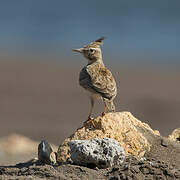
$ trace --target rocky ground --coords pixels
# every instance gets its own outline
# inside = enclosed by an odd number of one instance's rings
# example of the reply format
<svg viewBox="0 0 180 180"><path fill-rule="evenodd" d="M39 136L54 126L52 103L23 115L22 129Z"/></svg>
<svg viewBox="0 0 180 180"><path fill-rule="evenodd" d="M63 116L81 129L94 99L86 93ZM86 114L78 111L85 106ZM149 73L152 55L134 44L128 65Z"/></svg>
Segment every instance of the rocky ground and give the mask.
<svg viewBox="0 0 180 180"><path fill-rule="evenodd" d="M85 123L82 127L77 129L76 132L69 137L65 139L63 143L59 147L57 152L53 146L53 150L57 153L56 163L53 165L42 164L37 158L21 163L14 165L0 165L0 179L58 179L62 180L71 179L75 180L78 179L99 180L97 179L122 180L173 180L180 179L180 145L179 141L180 135L180 130L178 127L168 138L160 136L159 132L152 130L148 124L143 123L128 112L119 112L115 113L109 113L103 117L97 117L92 121ZM124 163L103 169L99 169L95 164L87 164L87 166L79 165L74 164L72 160L70 151L68 145L73 140L93 139L94 138L111 138L117 141L117 142L124 149L126 156ZM21 138L21 141L15 141L15 144L10 141L0 141L1 148L5 147L3 152L11 154L11 156L15 156L11 151L6 152L5 150L15 148L18 153L18 157L23 152L19 151L25 148L25 151L30 150L34 153L37 151L37 142L35 143L26 138ZM9 140L16 139L20 139L20 136L12 136ZM15 145L8 148L7 144ZM34 147L34 151L30 148ZM42 145L42 150L45 149ZM106 161L107 156L105 156Z"/></svg>
<svg viewBox="0 0 180 180"><path fill-rule="evenodd" d="M75 180L76 179L88 179L93 180L98 179L121 180L144 180L142 179L151 180L155 179L160 180L166 179L171 180L180 179L180 166L175 165L170 165L162 161L156 160L152 158L142 158L140 161L132 157L126 159L123 165L105 169L96 169L98 168L93 169L86 167L79 166L70 164L60 165L59 166L41 165L37 163L30 162L18 164L14 166L8 166L0 167L0 179L42 179L40 178L47 179L58 179L62 180L71 179Z"/></svg>

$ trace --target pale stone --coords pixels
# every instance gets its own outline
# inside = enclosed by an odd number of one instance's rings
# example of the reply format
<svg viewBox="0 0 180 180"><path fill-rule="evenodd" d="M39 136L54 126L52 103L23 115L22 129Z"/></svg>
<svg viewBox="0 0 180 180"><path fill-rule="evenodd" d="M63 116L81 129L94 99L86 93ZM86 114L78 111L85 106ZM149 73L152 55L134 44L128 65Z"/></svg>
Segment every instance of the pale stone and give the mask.
<svg viewBox="0 0 180 180"><path fill-rule="evenodd" d="M70 155L71 159L74 163L78 165L95 167L102 168L107 168L116 165L120 165L124 162L125 158L125 154L124 150L119 144L116 140L109 138L104 138L100 139L96 138L95 139L89 140L73 140L69 142L70 148Z"/></svg>
<svg viewBox="0 0 180 180"><path fill-rule="evenodd" d="M180 142L180 128L178 128L174 130L173 131L168 137L168 139L175 141Z"/></svg>
<svg viewBox="0 0 180 180"><path fill-rule="evenodd" d="M94 138L105 138L105 137L114 139L118 141L121 147L122 146L123 147L125 152L127 156L129 155L133 155L137 157L143 157L145 153L145 152L150 150L151 145L150 140L151 142L152 137L159 135L159 132L155 131L152 130L148 124L144 123L137 119L129 112L118 112L114 113L107 113L106 115L102 117L100 116L96 118L91 121L84 123L83 127L77 129L75 133L70 136L70 137L65 139L64 141L59 147L57 154L57 161L62 162L66 162L69 158L70 156L69 151L70 151L68 143L72 140L90 140Z"/></svg>

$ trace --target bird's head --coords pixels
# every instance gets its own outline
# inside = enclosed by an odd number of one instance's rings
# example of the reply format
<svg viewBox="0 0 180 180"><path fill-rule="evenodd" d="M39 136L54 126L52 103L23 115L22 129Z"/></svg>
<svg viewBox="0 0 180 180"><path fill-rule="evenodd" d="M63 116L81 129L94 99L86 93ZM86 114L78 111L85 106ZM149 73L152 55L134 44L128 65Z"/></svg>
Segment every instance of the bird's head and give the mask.
<svg viewBox="0 0 180 180"><path fill-rule="evenodd" d="M106 38L102 37L81 48L77 49L72 49L73 51L81 53L84 57L88 59L89 64L90 64L96 61L102 61L102 56L101 47L99 47L103 44L103 40Z"/></svg>

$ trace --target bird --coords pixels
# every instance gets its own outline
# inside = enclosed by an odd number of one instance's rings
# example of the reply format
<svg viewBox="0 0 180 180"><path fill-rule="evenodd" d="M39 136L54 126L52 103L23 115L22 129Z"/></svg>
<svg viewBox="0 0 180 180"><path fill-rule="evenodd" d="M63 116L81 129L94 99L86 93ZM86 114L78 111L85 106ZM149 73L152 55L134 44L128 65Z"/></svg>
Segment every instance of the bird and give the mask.
<svg viewBox="0 0 180 180"><path fill-rule="evenodd" d="M104 110L102 114L103 117L105 115L107 110L111 112L115 112L115 106L113 102L113 101L117 94L117 89L116 82L111 72L108 68L105 67L102 57L101 45L103 44L103 39L104 41L105 37L102 37L78 49L71 49L75 52L77 52L83 55L88 61L87 65L83 67L84 68L80 71L79 78L79 85L89 92L89 94L91 105L90 110L87 121L92 120L92 115L94 107L95 100L97 100L102 99L104 103Z"/></svg>

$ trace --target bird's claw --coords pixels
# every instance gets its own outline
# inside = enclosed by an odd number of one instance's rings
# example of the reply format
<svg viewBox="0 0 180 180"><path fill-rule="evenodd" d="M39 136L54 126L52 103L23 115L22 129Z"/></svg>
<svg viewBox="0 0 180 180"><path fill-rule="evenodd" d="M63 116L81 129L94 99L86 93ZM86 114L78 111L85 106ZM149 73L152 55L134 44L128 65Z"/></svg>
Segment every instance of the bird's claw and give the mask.
<svg viewBox="0 0 180 180"><path fill-rule="evenodd" d="M88 116L88 119L86 121L85 120L83 124L87 124L85 123L92 121L94 118L92 116Z"/></svg>
<svg viewBox="0 0 180 180"><path fill-rule="evenodd" d="M88 121L95 119L91 116L89 116L87 121Z"/></svg>
<svg viewBox="0 0 180 180"><path fill-rule="evenodd" d="M106 113L104 111L102 114L102 117L106 115Z"/></svg>

